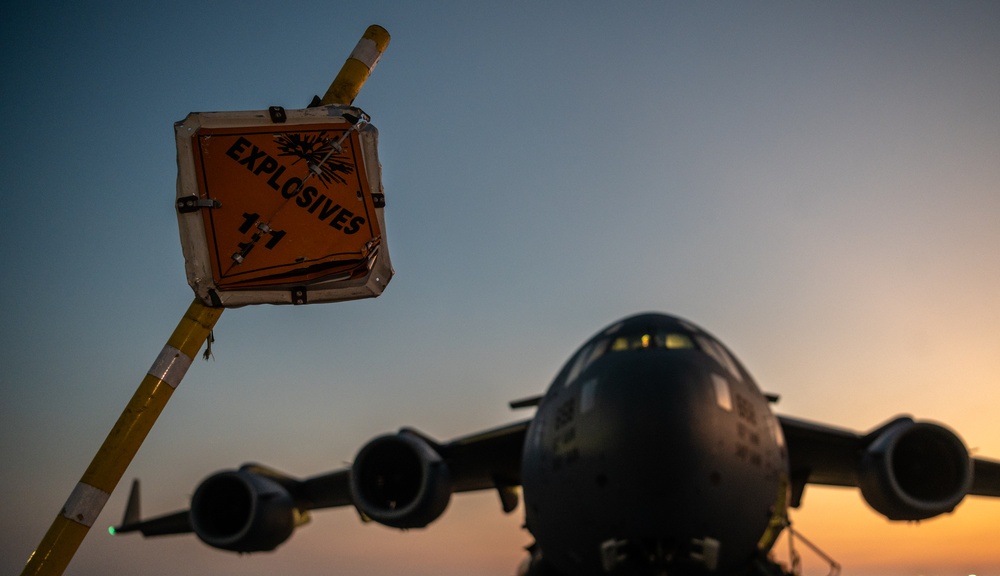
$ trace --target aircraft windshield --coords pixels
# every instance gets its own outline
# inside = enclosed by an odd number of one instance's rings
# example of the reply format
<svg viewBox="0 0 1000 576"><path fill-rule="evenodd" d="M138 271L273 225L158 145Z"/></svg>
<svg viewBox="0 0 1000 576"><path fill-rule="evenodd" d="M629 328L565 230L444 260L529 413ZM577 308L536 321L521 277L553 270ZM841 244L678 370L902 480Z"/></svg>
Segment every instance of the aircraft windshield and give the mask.
<svg viewBox="0 0 1000 576"><path fill-rule="evenodd" d="M678 333L664 332L659 332L654 334L646 333L631 335L626 335L615 337L611 343L611 351L619 351L650 348L663 348L672 349L693 348L690 338L686 335Z"/></svg>
<svg viewBox="0 0 1000 576"><path fill-rule="evenodd" d="M746 377L742 367L724 346L707 333L696 326L678 318L652 313L626 319L608 327L581 348L564 367L554 385L569 386L585 373L592 364L606 355L621 352L641 350L697 350L712 360L720 375L727 375L737 382L744 381Z"/></svg>
<svg viewBox="0 0 1000 576"><path fill-rule="evenodd" d="M572 362L571 368L563 385L568 386L595 361L608 353L642 349L687 349L694 348L691 338L684 334L678 332L662 331L651 331L612 336L598 340L580 350Z"/></svg>

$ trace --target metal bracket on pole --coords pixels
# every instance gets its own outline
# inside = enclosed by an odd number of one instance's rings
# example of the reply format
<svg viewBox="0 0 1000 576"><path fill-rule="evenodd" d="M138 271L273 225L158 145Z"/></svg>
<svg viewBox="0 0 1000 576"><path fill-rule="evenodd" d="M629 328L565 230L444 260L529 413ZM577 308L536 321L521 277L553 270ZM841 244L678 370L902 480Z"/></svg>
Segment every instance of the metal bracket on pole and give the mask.
<svg viewBox="0 0 1000 576"><path fill-rule="evenodd" d="M211 199L203 199L196 196L186 196L188 197L178 198L176 202L176 206L179 213L186 213L195 212L202 208L219 208L223 205L217 200Z"/></svg>
<svg viewBox="0 0 1000 576"><path fill-rule="evenodd" d="M268 110L270 118L273 123L283 123L287 121L287 116L284 108L280 106L270 106Z"/></svg>

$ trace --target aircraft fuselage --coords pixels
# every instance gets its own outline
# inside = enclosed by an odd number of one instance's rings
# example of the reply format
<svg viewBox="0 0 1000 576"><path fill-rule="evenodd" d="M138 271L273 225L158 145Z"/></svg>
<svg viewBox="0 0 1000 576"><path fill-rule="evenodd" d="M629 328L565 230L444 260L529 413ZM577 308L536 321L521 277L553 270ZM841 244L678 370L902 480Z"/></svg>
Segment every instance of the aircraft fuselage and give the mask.
<svg viewBox="0 0 1000 576"><path fill-rule="evenodd" d="M617 572L642 573L718 571L723 574L748 565L754 556L769 549L783 526L788 491L788 464L781 429L764 395L733 355L713 337L688 322L658 313L631 317L598 333L574 354L547 391L528 430L522 461L522 479L527 527L535 537L545 563L562 574L597 575Z"/></svg>

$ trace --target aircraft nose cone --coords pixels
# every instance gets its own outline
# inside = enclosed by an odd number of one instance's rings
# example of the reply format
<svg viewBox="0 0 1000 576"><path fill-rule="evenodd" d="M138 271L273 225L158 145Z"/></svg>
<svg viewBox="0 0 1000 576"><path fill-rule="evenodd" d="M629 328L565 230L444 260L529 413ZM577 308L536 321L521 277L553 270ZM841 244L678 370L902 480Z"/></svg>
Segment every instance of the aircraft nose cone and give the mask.
<svg viewBox="0 0 1000 576"><path fill-rule="evenodd" d="M693 351L638 351L618 353L568 386L552 387L529 430L521 469L528 527L546 554L562 572L581 574L603 574L601 550L610 541L615 549L634 551L664 547L690 560L698 542L710 542L721 568L754 551L769 520L779 487L778 474L763 468L761 460L777 460L776 454L749 456L778 448L766 445L766 437L742 421L733 402L722 402L714 379L720 374ZM728 386L749 398L753 384L734 380ZM758 392L757 397L762 421L767 403ZM761 445L747 448L753 436Z"/></svg>
<svg viewBox="0 0 1000 576"><path fill-rule="evenodd" d="M656 359L621 355L597 374L592 374L548 397L540 407L529 433L521 470L528 526L543 547L548 543L553 551L564 550L567 557L589 557L597 566L601 542L624 537L648 539L679 537L697 505L695 491L699 482L692 475L693 463L700 459L694 423L698 418L697 380L693 365L675 362L669 365L635 361ZM563 567L580 574L581 566Z"/></svg>

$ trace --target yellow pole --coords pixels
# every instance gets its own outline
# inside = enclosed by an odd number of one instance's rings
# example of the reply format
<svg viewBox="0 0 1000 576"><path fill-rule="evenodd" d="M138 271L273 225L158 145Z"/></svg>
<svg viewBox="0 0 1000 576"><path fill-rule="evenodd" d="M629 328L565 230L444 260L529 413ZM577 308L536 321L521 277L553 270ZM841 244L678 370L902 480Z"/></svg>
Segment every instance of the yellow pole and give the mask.
<svg viewBox="0 0 1000 576"><path fill-rule="evenodd" d="M150 430L204 342L224 309L207 307L197 297L187 310L90 464L24 569L21 575L59 575L63 572L99 514Z"/></svg>
<svg viewBox="0 0 1000 576"><path fill-rule="evenodd" d="M150 369L40 543L29 558L21 576L58 576L63 573L169 399L224 310L207 306L196 297ZM373 25L368 28L323 98L322 104L351 104L388 44L389 35L383 28Z"/></svg>
<svg viewBox="0 0 1000 576"><path fill-rule="evenodd" d="M385 29L377 25L371 25L366 30L340 71L331 84L321 101L321 105L348 105L352 103L388 45L390 37Z"/></svg>

